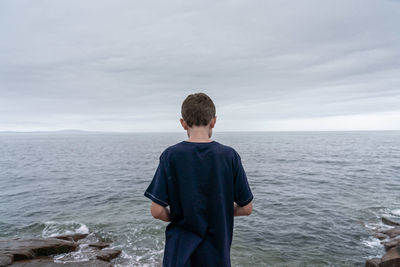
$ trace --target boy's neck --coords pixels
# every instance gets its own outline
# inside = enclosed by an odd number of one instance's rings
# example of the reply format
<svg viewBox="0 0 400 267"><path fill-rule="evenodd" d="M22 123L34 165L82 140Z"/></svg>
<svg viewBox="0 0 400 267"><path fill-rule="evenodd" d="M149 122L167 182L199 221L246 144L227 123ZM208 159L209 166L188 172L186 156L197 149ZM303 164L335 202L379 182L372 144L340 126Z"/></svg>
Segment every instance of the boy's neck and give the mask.
<svg viewBox="0 0 400 267"><path fill-rule="evenodd" d="M193 142L210 142L212 141L210 137L211 137L212 132L208 130L210 129L192 129L188 131L187 130L188 140L186 141Z"/></svg>

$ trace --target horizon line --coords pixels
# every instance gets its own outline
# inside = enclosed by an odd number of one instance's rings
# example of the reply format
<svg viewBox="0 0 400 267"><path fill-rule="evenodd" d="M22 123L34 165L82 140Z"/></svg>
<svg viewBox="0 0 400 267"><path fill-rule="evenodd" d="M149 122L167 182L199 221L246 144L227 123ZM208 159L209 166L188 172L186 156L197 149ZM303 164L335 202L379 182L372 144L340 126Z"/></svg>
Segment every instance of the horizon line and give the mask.
<svg viewBox="0 0 400 267"><path fill-rule="evenodd" d="M87 133L101 133L118 134L153 133L182 133L185 131L125 131L101 131L91 130L69 129L63 129L59 130L53 130L21 131L0 131L0 134L13 133L21 134L38 133L38 134L43 133L73 133L77 134L82 133L82 134ZM367 129L361 130L356 130L233 130L217 131L213 131L213 134L217 133L240 132L393 132L400 131L400 129L395 130L379 129L380 130L374 129Z"/></svg>

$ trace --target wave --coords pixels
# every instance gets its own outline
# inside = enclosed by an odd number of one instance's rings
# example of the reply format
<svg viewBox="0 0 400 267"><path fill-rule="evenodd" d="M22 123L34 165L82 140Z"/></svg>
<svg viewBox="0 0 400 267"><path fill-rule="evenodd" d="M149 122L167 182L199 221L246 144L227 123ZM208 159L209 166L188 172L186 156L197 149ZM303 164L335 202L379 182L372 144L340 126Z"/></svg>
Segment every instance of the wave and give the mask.
<svg viewBox="0 0 400 267"><path fill-rule="evenodd" d="M50 237L60 235L65 235L72 234L76 233L87 234L89 233L89 229L85 224L73 221L65 221L61 222L55 221L48 221L44 223L45 227L42 231L42 236L45 237Z"/></svg>

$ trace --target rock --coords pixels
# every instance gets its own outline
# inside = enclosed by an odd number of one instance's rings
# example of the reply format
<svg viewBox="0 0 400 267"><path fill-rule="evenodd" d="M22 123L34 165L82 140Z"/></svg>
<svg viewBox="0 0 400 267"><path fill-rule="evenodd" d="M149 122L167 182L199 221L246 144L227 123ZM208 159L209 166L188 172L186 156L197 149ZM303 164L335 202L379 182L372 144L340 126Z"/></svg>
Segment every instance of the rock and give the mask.
<svg viewBox="0 0 400 267"><path fill-rule="evenodd" d="M64 253L75 251L78 245L77 243L58 239L15 239L11 240L0 240L0 255L12 255L14 261L30 259L40 256L45 256L53 254Z"/></svg>
<svg viewBox="0 0 400 267"><path fill-rule="evenodd" d="M11 254L0 254L0 265L1 267L9 265L13 262L13 255Z"/></svg>
<svg viewBox="0 0 400 267"><path fill-rule="evenodd" d="M41 259L25 260L16 262L10 267L111 267L113 266L109 263L101 260L95 260L97 259L92 260L77 262L54 262L52 258L39 258Z"/></svg>
<svg viewBox="0 0 400 267"><path fill-rule="evenodd" d="M86 237L88 234L83 234L75 235L71 235L59 236L45 239L41 238L29 239L22 239L0 240L0 267L7 266L48 267L69 267L78 266L108 267L113 266L108 262L122 254L120 250L112 249L101 249L110 245L110 243L104 242L100 242L86 243L88 246L83 246L87 251L84 252L88 254L85 261L81 261L77 262L68 260L70 254L66 254L67 261L61 262L59 259L56 263L50 255L65 253L75 251L80 244L75 241L68 241L64 239L75 240L79 240Z"/></svg>
<svg viewBox="0 0 400 267"><path fill-rule="evenodd" d="M35 257L35 255L33 252L33 251L26 249L20 249L14 250L8 249L10 250L0 250L0 255L12 255L12 258L14 261L17 260L31 259Z"/></svg>
<svg viewBox="0 0 400 267"><path fill-rule="evenodd" d="M400 239L393 239L391 240L382 242L380 243L384 245L386 251L390 250L391 248L396 246L400 246Z"/></svg>
<svg viewBox="0 0 400 267"><path fill-rule="evenodd" d="M62 235L51 237L53 238L65 240L71 241L75 241L75 242L88 236L88 234L84 234L76 233L75 234L67 235Z"/></svg>
<svg viewBox="0 0 400 267"><path fill-rule="evenodd" d="M394 227L394 228L387 230L383 230L381 231L382 233L387 235L391 238L393 238L397 236L400 236L400 227Z"/></svg>
<svg viewBox="0 0 400 267"><path fill-rule="evenodd" d="M103 242L96 242L94 243L89 243L88 245L89 247L93 247L97 248L102 249L109 246L110 244L111 243Z"/></svg>
<svg viewBox="0 0 400 267"><path fill-rule="evenodd" d="M96 253L96 258L102 260L106 261L110 261L115 258L119 256L121 253L121 251L120 250L110 249L103 249L105 250L100 250L100 251Z"/></svg>
<svg viewBox="0 0 400 267"><path fill-rule="evenodd" d="M379 266L382 267L396 267L400 266L400 248L399 246L391 248L382 258Z"/></svg>
<svg viewBox="0 0 400 267"><path fill-rule="evenodd" d="M380 240L382 240L388 238L388 236L382 233L375 233L374 236Z"/></svg>
<svg viewBox="0 0 400 267"><path fill-rule="evenodd" d="M374 259L370 259L366 261L365 267L380 267L379 265L381 261L381 259L377 258L372 258Z"/></svg>
<svg viewBox="0 0 400 267"><path fill-rule="evenodd" d="M396 222L391 220L387 218L382 217L382 222L387 225L396 226L400 226L400 222Z"/></svg>

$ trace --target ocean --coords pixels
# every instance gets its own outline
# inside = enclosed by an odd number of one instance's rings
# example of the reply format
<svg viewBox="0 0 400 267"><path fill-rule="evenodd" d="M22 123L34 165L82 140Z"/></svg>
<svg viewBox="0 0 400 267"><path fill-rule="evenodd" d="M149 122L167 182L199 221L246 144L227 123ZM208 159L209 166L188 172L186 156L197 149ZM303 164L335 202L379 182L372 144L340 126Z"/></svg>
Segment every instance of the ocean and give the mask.
<svg viewBox="0 0 400 267"><path fill-rule="evenodd" d="M254 197L252 214L247 217L235 217L234 233L231 251L232 266L363 266L367 258L384 255L384 247L370 234L373 229L381 225L381 216L400 220L400 131L324 132L215 132L211 139L235 148L241 156ZM180 133L4 133L0 134L0 238L29 237L43 237L74 232L91 233L89 237L98 240L112 241L112 247L122 249L122 255L114 261L116 266L161 266L164 244L164 231L167 223L153 219L150 213L150 200L142 196L152 178L157 167L160 154L166 147L187 139L186 132ZM74 260L85 260L84 254L78 251L64 256Z"/></svg>

